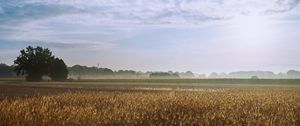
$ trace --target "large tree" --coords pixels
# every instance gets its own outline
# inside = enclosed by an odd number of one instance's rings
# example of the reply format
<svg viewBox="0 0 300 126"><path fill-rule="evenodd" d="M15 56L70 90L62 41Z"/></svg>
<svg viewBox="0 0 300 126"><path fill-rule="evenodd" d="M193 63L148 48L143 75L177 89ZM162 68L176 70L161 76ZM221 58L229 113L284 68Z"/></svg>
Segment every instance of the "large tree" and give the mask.
<svg viewBox="0 0 300 126"><path fill-rule="evenodd" d="M26 75L26 80L31 81L40 81L42 80L42 76L46 75L47 76L53 77L55 76L56 77L56 69L52 69L51 67L56 66L55 63L59 61L56 60L58 59L53 56L51 51L47 48L38 47L34 48L35 47L28 46L27 48L20 51L21 53L14 62L15 66L15 69L14 69L17 73L17 75ZM65 72L66 75L64 75L65 77L69 73ZM65 69L67 69L65 65L64 64ZM55 79L51 78L54 80L56 80L56 78Z"/></svg>

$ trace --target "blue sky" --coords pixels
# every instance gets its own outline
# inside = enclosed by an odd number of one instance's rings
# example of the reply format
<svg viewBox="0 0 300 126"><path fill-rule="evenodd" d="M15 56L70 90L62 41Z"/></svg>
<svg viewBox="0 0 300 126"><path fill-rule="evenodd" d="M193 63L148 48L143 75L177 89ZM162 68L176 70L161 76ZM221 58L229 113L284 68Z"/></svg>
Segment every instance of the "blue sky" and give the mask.
<svg viewBox="0 0 300 126"><path fill-rule="evenodd" d="M221 72L228 72L240 70L268 70L276 72L284 72L290 69L300 69L300 13L299 0L88 0L0 0L0 62L12 64L14 59L18 56L19 50L29 45L47 47L51 49L55 55L65 60L68 65L78 64L92 66L96 66L99 62L100 66L115 69L130 69L144 71L185 71L190 70L198 73Z"/></svg>

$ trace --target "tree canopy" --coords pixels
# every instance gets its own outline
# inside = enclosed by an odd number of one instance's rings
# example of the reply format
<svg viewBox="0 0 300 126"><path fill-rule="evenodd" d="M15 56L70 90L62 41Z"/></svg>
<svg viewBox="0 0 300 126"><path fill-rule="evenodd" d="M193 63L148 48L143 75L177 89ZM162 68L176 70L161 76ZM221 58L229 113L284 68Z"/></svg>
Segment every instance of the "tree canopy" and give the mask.
<svg viewBox="0 0 300 126"><path fill-rule="evenodd" d="M63 60L56 58L52 54L52 53L48 48L44 48L37 46L36 48L29 46L27 48L20 51L21 54L20 54L14 62L14 70L16 71L17 75L26 75L26 80L31 81L40 81L42 80L42 76L48 76L52 78L52 80L62 80L67 79L67 77L68 73L67 68Z"/></svg>

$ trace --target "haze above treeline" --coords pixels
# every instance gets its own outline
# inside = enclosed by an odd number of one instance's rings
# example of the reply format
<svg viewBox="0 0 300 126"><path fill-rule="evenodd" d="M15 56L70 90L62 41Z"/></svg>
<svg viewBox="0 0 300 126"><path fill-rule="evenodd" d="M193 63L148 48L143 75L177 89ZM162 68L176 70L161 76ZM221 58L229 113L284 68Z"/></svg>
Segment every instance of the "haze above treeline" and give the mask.
<svg viewBox="0 0 300 126"><path fill-rule="evenodd" d="M148 71L146 72L130 70L120 70L114 71L108 68L89 67L87 66L75 65L71 67L68 67L69 73L69 78L76 79L87 79L108 78L139 78L143 79L150 78L251 78L255 77L262 78L300 78L300 71L292 70L287 71L286 73L282 73L282 72L277 74L271 71L239 71L227 73L222 73L212 72L211 74L205 75L207 74L202 74L194 73L191 71L181 72L171 71ZM14 71L13 70L13 66L11 66L4 64L0 64L0 77L15 77L16 75Z"/></svg>

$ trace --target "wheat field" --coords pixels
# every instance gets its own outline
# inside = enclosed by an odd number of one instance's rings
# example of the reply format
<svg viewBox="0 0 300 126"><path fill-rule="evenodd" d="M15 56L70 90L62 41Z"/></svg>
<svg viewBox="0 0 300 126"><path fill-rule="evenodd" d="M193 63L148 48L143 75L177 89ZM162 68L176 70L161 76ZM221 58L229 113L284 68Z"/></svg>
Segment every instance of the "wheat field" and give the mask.
<svg viewBox="0 0 300 126"><path fill-rule="evenodd" d="M5 98L0 101L0 126L21 126L25 125L30 126L53 125L51 126L76 125L89 125L93 126L100 125L267 125L290 126L300 126L300 88L231 88L222 90L176 91L132 91L124 92L86 91L68 92L50 95L43 95L26 97L10 98Z"/></svg>

